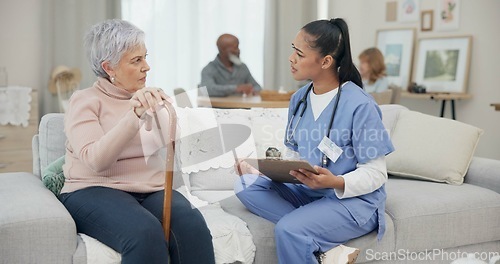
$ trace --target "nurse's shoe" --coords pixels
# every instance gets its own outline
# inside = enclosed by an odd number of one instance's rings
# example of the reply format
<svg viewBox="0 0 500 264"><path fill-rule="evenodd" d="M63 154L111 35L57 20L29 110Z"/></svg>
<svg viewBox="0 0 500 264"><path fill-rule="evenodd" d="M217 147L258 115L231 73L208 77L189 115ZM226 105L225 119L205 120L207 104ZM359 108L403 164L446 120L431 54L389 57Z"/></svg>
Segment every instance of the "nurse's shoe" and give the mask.
<svg viewBox="0 0 500 264"><path fill-rule="evenodd" d="M354 264L360 252L360 250L356 248L353 248L342 245L340 245L320 255L320 263L323 264Z"/></svg>

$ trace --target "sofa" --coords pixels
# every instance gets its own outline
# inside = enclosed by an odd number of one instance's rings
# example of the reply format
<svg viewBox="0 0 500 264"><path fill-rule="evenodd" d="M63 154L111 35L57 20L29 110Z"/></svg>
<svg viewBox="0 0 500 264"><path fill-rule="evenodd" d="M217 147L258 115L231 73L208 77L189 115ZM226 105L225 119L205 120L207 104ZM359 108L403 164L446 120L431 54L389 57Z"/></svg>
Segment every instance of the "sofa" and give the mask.
<svg viewBox="0 0 500 264"><path fill-rule="evenodd" d="M377 242L375 231L350 241L346 245L362 249L357 263L413 263L418 260L424 263L448 263L457 258L464 257L464 252L479 252L488 258L500 252L500 160L472 157L462 184L450 184L402 176L389 175L387 184L386 223L387 229L382 240ZM241 219L249 230L254 246L254 263L277 263L273 233L274 224L249 212L234 195L233 184L237 177L232 166L235 156L261 157L268 146L282 147L287 109L195 109L179 109L178 114L182 131L176 150L178 156L175 183L176 187L184 185L189 195L212 204L217 204L226 212ZM73 220L64 207L50 191L45 188L40 179L42 170L55 160L64 154L63 114L48 114L42 118L38 135L33 138L33 173L23 172L1 174L0 197L4 202L0 203L0 263L88 263L88 247L77 233ZM219 149L214 140L201 132L206 128L228 123L249 126L249 132L238 147L228 150L223 145L219 155L207 160L199 160L200 154ZM392 137L400 114L409 109L398 105L382 105L381 109L384 123ZM196 135L196 138L186 136L187 134ZM198 158L194 164L192 158Z"/></svg>

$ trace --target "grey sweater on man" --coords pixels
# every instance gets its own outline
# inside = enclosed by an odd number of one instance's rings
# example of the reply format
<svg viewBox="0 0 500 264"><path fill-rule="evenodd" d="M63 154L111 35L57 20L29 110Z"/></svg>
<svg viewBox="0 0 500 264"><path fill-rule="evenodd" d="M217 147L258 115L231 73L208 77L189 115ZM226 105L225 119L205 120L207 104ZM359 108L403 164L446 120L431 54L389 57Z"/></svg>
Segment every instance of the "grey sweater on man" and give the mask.
<svg viewBox="0 0 500 264"><path fill-rule="evenodd" d="M233 70L229 71L222 63L217 56L217 57L202 69L200 87L205 86L209 96L218 97L227 96L236 93L236 89L238 85L248 83L253 85L254 91L261 91L261 86L255 81L248 68L244 63L240 65L233 65Z"/></svg>

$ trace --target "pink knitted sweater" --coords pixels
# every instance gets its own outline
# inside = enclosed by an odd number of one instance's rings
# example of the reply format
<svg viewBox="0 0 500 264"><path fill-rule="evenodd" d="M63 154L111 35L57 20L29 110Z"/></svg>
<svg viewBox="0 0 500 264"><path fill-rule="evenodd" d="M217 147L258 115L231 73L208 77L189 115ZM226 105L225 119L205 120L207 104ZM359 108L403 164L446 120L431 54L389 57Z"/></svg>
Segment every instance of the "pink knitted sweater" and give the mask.
<svg viewBox="0 0 500 264"><path fill-rule="evenodd" d="M164 177L163 166L165 161L155 152L156 148L150 146L156 144L153 134L156 130L146 131L141 124L140 120L131 109L129 102L132 94L115 86L103 78L99 78L92 87L75 92L70 99L69 108L65 116L64 128L67 136L65 162L63 167L65 178L65 184L61 192L66 193L92 186L103 186L131 192L146 193L163 189Z"/></svg>

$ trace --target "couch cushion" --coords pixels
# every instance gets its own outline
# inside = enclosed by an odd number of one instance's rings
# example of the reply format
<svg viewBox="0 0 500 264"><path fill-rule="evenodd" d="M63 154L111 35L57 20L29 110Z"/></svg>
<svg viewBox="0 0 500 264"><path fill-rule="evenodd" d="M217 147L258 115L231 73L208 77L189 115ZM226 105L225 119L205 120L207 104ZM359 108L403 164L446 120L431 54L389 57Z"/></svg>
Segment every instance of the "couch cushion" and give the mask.
<svg viewBox="0 0 500 264"><path fill-rule="evenodd" d="M412 111L401 111L399 116L391 138L396 150L387 157L387 169L389 173L393 175L456 184L461 184L469 166L481 134L482 130L473 126L449 119L435 117Z"/></svg>
<svg viewBox="0 0 500 264"><path fill-rule="evenodd" d="M39 128L39 144L40 166L42 171L51 163L57 159L65 154L65 148L66 136L64 132L64 114L58 113L51 113L43 116L40 123Z"/></svg>
<svg viewBox="0 0 500 264"><path fill-rule="evenodd" d="M401 111L407 110L409 109L405 107L400 105L396 105L392 104L394 105L381 105L379 106L381 110L382 114L382 121L384 125L385 129L389 131L389 135L391 136Z"/></svg>
<svg viewBox="0 0 500 264"><path fill-rule="evenodd" d="M235 193L233 189L229 190L199 190L191 191L191 194L197 197L202 200L206 201L210 203L214 203L225 199L235 195Z"/></svg>
<svg viewBox="0 0 500 264"><path fill-rule="evenodd" d="M398 178L391 178L386 185L387 198L386 211L393 220L396 230L396 248L419 252L426 249L434 249L447 248L490 241L500 240L500 194L487 189L468 184L458 186L431 182Z"/></svg>
<svg viewBox="0 0 500 264"><path fill-rule="evenodd" d="M253 240L257 248L254 263L278 263L277 259L274 235L274 223L273 223L250 212L246 208L235 195L220 202L221 206L225 211L238 217L245 221L253 237ZM389 252L394 251L394 240L395 236L393 223L389 216L386 213L386 232L381 242L377 242L377 233L374 231L369 234L352 240L347 243L348 246L363 249L370 249L374 252ZM365 250L362 250L358 258L357 263L361 263L365 262Z"/></svg>

